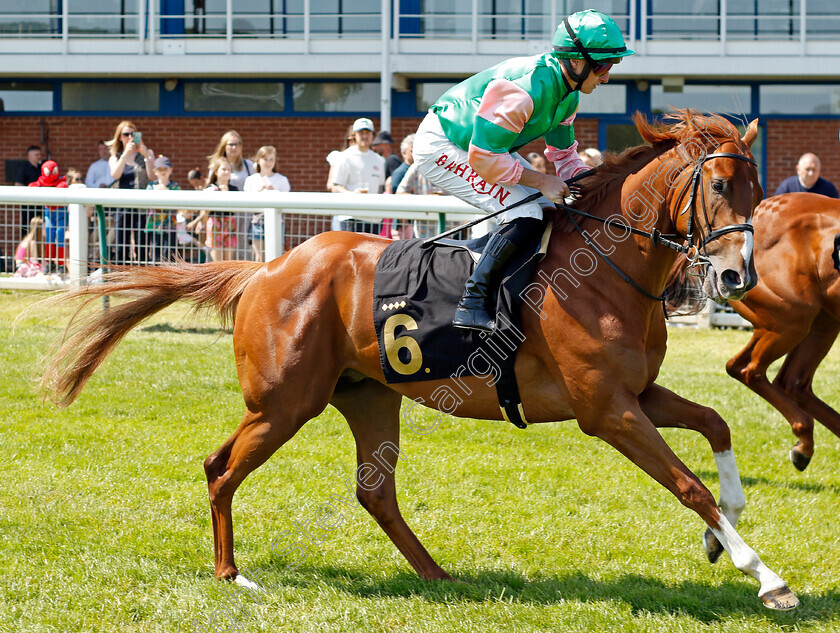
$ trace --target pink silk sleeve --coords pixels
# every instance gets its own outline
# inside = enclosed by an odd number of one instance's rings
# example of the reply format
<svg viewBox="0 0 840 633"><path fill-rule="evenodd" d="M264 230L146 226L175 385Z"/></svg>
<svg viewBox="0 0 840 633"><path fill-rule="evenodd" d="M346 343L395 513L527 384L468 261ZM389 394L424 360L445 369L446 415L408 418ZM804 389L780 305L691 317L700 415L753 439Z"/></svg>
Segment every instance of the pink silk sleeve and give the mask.
<svg viewBox="0 0 840 633"><path fill-rule="evenodd" d="M577 151L578 143L576 140L571 147L562 150L552 146L548 146L544 152L545 157L555 164L556 174L561 179L566 180L583 171L591 169L588 165L581 160Z"/></svg>
<svg viewBox="0 0 840 633"><path fill-rule="evenodd" d="M522 164L509 153L497 154L477 147L471 144L469 148L468 157L469 164L480 177L491 184L498 183L504 185L512 185L519 182L524 168Z"/></svg>

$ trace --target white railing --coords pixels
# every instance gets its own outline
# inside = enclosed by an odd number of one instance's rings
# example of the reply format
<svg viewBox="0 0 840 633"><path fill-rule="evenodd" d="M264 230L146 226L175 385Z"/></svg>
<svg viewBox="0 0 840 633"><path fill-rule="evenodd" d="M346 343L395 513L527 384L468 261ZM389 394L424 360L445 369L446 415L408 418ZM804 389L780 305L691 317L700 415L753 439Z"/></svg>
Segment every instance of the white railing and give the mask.
<svg viewBox="0 0 840 633"><path fill-rule="evenodd" d="M29 188L0 186L0 205L51 206L67 207L69 217L66 229L69 243L69 256L67 260L67 278L71 283L87 278L92 253L88 253L90 229L87 207L94 206L122 209L154 209L264 212L265 237L264 242L265 259L270 261L283 253L286 239L285 220L290 214L297 216L319 216L350 215L359 219L379 220L383 217L424 222L437 227L444 213L445 220L463 222L476 216L476 209L453 197L435 196L308 193L303 192L260 194L239 192L151 191L108 189ZM54 287L54 280L45 280L41 283L0 277L0 287L24 288ZM321 230L329 230L326 222Z"/></svg>

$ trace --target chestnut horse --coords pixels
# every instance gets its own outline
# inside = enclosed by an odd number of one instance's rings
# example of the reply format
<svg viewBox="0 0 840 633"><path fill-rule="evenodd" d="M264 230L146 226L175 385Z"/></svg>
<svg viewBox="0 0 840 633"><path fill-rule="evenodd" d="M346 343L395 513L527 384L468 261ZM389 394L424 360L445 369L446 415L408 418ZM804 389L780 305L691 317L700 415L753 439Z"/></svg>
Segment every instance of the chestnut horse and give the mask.
<svg viewBox="0 0 840 633"><path fill-rule="evenodd" d="M734 529L745 502L726 424L715 411L686 400L654 383L667 348L665 320L659 297L678 253L646 237L648 230L693 243L692 257L708 262L705 290L720 300L741 298L754 284L750 217L762 194L749 148L757 133L754 121L743 139L726 119L678 110L668 126L655 127L640 117L635 123L650 147L642 146L608 159L604 168L586 180L578 208L603 218L611 216L619 228L586 219L586 233L555 230L528 297L540 296L536 309L523 311L524 339L514 365L526 417L532 423L576 419L580 429L609 443L668 490L709 525L703 540L712 563L725 548L736 567L759 581L761 602L773 609L793 609L799 601L779 576L766 567ZM234 564L231 506L234 493L243 480L331 402L348 421L357 446L357 497L423 579L449 579L404 521L397 504L394 473L398 455L401 402L404 396L460 417L501 420L496 393L485 376L385 385L373 319L372 289L377 260L391 240L350 232L321 233L270 263L224 262L200 265L182 264L117 271L107 284L92 285L69 293L92 300L101 295L128 292L133 300L92 316L68 334L45 374L43 384L64 405L71 403L100 363L127 332L146 317L182 298L234 318L234 350L246 411L237 429L205 462L213 527L216 577L251 585ZM701 432L712 445L720 476L720 503L670 449L656 427L682 427ZM470 396L444 405L439 399L442 388L451 390L455 383ZM598 248L637 285L627 283L589 249Z"/></svg>
<svg viewBox="0 0 840 633"><path fill-rule="evenodd" d="M760 276L758 284L743 300L730 302L736 312L754 325L753 335L748 345L727 363L727 372L770 403L786 418L798 440L789 455L795 467L801 471L806 468L814 452L814 418L840 437L840 414L813 394L812 383L817 368L829 351L840 330L840 276L834 254L836 237L840 232L840 201L810 193L793 193L766 199L757 207L754 217L755 241L755 264ZM786 359L772 383L765 376L770 364L785 355Z"/></svg>

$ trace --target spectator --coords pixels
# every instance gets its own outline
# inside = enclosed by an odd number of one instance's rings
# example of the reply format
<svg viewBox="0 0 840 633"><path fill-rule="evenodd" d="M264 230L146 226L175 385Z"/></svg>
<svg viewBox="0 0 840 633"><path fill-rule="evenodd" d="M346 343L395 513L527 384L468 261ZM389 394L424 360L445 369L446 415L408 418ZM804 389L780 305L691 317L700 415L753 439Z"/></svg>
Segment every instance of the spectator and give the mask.
<svg viewBox="0 0 840 633"><path fill-rule="evenodd" d="M215 261L233 260L235 250L238 244L237 227L237 219L235 213L224 211L213 211L203 210L197 219L187 225L187 229L194 229L200 233L202 225L206 227L206 239L204 243L209 250L211 259ZM226 158L222 157L210 162L207 191L236 191L235 187L229 183L232 173L232 166Z"/></svg>
<svg viewBox="0 0 840 633"><path fill-rule="evenodd" d="M42 271L41 264L44 254L44 219L40 216L34 216L30 222L30 230L17 246L15 250L16 277L31 277L36 275Z"/></svg>
<svg viewBox="0 0 840 633"><path fill-rule="evenodd" d="M599 167L603 162L603 155L597 148L585 148L579 152L579 156L582 162L591 168Z"/></svg>
<svg viewBox="0 0 840 633"><path fill-rule="evenodd" d="M86 184L84 179L80 171L74 168L69 168L65 176L65 179L68 184L68 188L85 188Z"/></svg>
<svg viewBox="0 0 840 633"><path fill-rule="evenodd" d="M247 158L243 158L243 142L241 136L234 130L230 130L221 137L219 144L212 155L208 156L208 162L212 162L215 158L225 157L231 165L233 170L230 182L236 189L240 191L244 190L244 183L247 178L256 172L255 166L253 162Z"/></svg>
<svg viewBox="0 0 840 633"><path fill-rule="evenodd" d="M353 125L355 144L342 152L342 159L336 169L332 191L338 193L379 193L383 188L385 180L385 160L370 149L374 129L372 121L367 118L358 118ZM362 222L354 220L349 216L333 216L333 230L353 230L375 234L379 234L379 222Z"/></svg>
<svg viewBox="0 0 840 633"><path fill-rule="evenodd" d="M149 262L162 262L170 259L170 252L173 245L174 213L170 210L149 210L145 230L148 235L149 252L148 256ZM170 158L160 155L154 162L154 174L156 179L147 185L147 190L181 190L180 185L176 182L171 181L172 169Z"/></svg>
<svg viewBox="0 0 840 633"><path fill-rule="evenodd" d="M525 158L532 167L537 171L551 175L554 175L554 170L553 165L550 165L548 160L542 155L536 152L529 152Z"/></svg>
<svg viewBox="0 0 840 633"><path fill-rule="evenodd" d="M354 145L355 145L355 135L352 124L347 129L344 142L341 150L334 150L327 155L326 159L330 167L326 188L327 192L332 192L334 177L337 167L343 159L343 151Z"/></svg>
<svg viewBox="0 0 840 633"><path fill-rule="evenodd" d="M154 153L145 144L132 121L124 120L116 126L114 136L110 142L110 154L109 163L111 176L118 181L118 189L136 189L139 182L154 180ZM113 215L114 233L114 254L112 261L117 264L125 264L138 260L141 255L145 254L146 234L143 230L144 216L138 210L128 209L116 209Z"/></svg>
<svg viewBox="0 0 840 633"><path fill-rule="evenodd" d="M385 179L389 178L392 174L394 170L402 164L402 160L399 155L393 152L393 139L388 131L382 130L373 138L370 148L385 159Z"/></svg>
<svg viewBox="0 0 840 633"><path fill-rule="evenodd" d="M191 186L195 190L202 190L205 188L205 184L201 174L200 168L196 167L188 172L187 178Z"/></svg>
<svg viewBox="0 0 840 633"><path fill-rule="evenodd" d="M46 206L44 210L45 245L45 257L49 262L49 267L55 266L60 267L65 266L65 234L68 224L68 215L66 207ZM56 161L48 160L41 165L41 174L35 182L30 183L28 187L48 187L67 188L66 178L61 175Z"/></svg>
<svg viewBox="0 0 840 633"><path fill-rule="evenodd" d="M35 144L27 148L27 160L20 168L14 178L14 182L15 186L27 186L33 182L37 181L41 174L40 169L42 162L41 148ZM25 205L20 207L20 235L23 236L30 230L31 219L42 212L40 207Z"/></svg>
<svg viewBox="0 0 840 633"><path fill-rule="evenodd" d="M819 194L833 198L839 197L837 188L833 183L820 177L821 165L819 157L812 153L805 153L799 159L796 170L798 174L784 180L777 189L774 195L796 192L806 192Z"/></svg>
<svg viewBox="0 0 840 633"><path fill-rule="evenodd" d="M27 148L27 160L19 169L14 182L15 186L28 186L33 182L37 181L41 174L40 168L42 161L41 148L35 144Z"/></svg>
<svg viewBox="0 0 840 633"><path fill-rule="evenodd" d="M400 145L400 150L403 157L403 163L398 166L391 175L390 182L390 193L396 193L400 183L408 170L410 165L414 162L412 151L415 134L408 134L402 141Z"/></svg>
<svg viewBox="0 0 840 633"><path fill-rule="evenodd" d="M99 140L97 147L99 158L90 165L87 171L84 182L87 187L92 188L106 188L111 186L116 181L111 175L109 163L110 152L108 146L104 140Z"/></svg>
<svg viewBox="0 0 840 633"><path fill-rule="evenodd" d="M280 192L290 192L290 185L288 179L284 176L274 171L277 153L273 146L264 146L259 149L255 158L257 172L246 179L244 189L247 192L275 191ZM250 233L254 257L254 261L260 262L264 261L264 212L260 211L252 215Z"/></svg>
<svg viewBox="0 0 840 633"><path fill-rule="evenodd" d="M255 164L249 159L244 158L244 149L242 137L234 130L230 130L223 135L214 153L208 157L208 162L223 156L229 161L233 169L230 184L239 191L243 191L245 180L256 172ZM246 214L239 214L237 218L237 233L243 235L251 229ZM247 259L247 244L244 239L238 248L238 258Z"/></svg>

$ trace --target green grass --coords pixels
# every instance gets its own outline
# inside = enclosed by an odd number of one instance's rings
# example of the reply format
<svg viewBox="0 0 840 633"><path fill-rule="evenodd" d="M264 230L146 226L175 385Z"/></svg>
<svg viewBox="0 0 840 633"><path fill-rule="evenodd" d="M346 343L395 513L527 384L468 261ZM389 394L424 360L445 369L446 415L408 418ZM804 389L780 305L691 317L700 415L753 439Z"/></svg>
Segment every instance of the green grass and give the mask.
<svg viewBox="0 0 840 633"><path fill-rule="evenodd" d="M233 505L239 567L260 573L269 593L256 601L234 586L213 581L211 528L202 460L234 430L243 409L233 363L231 336L209 320L184 319L185 306L175 306L129 335L70 408L60 411L35 397L32 382L38 360L64 322L37 309L21 319L12 333L11 322L36 297L2 291L0 295L0 353L4 370L0 427L0 552L0 631L170 632L232 630L231 622L217 615L227 608L241 631L418 632L537 631L840 631L840 538L836 524L840 498L840 439L819 427L815 458L805 474L795 471L785 456L794 439L778 412L724 375L724 362L748 340L748 332L674 329L660 382L689 398L714 406L730 423L748 502L739 533L800 596L803 606L789 614L770 613L759 604L757 583L736 571L726 555L713 567L707 563L701 545L702 521L605 443L583 435L572 421L520 431L504 423L444 418L437 432L422 436L404 428L398 482L402 512L432 555L458 582L421 582L370 516L358 506L344 510L344 522L331 532L313 530L321 539L296 569L271 543L296 521L305 524L354 471L355 451L348 427L332 408L311 423L241 486ZM717 480L712 452L699 434L669 429L664 436L685 462L717 493ZM816 391L839 408L840 352L834 351L816 377Z"/></svg>

